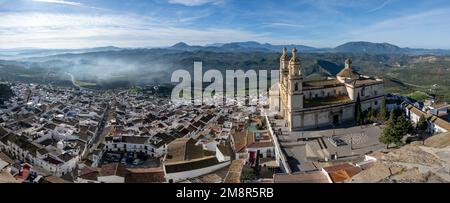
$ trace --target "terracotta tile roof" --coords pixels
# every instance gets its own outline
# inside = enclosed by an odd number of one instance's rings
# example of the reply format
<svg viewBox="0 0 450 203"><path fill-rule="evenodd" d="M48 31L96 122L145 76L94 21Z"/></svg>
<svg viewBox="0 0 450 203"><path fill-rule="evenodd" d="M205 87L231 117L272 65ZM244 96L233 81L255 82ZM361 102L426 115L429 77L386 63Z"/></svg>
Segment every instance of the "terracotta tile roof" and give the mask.
<svg viewBox="0 0 450 203"><path fill-rule="evenodd" d="M433 103L431 106L435 109L446 108L450 108L450 105L448 103L444 102L442 103Z"/></svg>
<svg viewBox="0 0 450 203"><path fill-rule="evenodd" d="M217 147L224 156L231 156L231 151L229 145L231 144L228 142L222 142L221 144L217 145Z"/></svg>
<svg viewBox="0 0 450 203"><path fill-rule="evenodd" d="M246 147L249 148L258 148L273 147L274 145L271 141L267 142L269 141L266 141L262 142L257 142L253 143Z"/></svg>
<svg viewBox="0 0 450 203"><path fill-rule="evenodd" d="M146 144L148 143L150 138L148 137L142 136L144 137L138 136L122 136L122 141L126 143L137 144Z"/></svg>
<svg viewBox="0 0 450 203"><path fill-rule="evenodd" d="M210 174L200 177L200 179L202 182L203 183L220 183L222 182L222 178L219 175L215 174Z"/></svg>
<svg viewBox="0 0 450 203"><path fill-rule="evenodd" d="M244 160L233 160L230 165L229 170L225 178L224 183L240 183L241 175L244 164Z"/></svg>
<svg viewBox="0 0 450 203"><path fill-rule="evenodd" d="M0 152L0 159L10 164L14 164L16 162L12 159L7 155L2 152Z"/></svg>
<svg viewBox="0 0 450 203"><path fill-rule="evenodd" d="M382 81L377 81L376 79L368 78L361 78L357 80L354 80L356 81L352 84L356 87L358 87L366 85L370 85L374 84L383 83Z"/></svg>
<svg viewBox="0 0 450 203"><path fill-rule="evenodd" d="M361 172L362 170L361 168L348 163L344 163L346 164L342 164L328 167L324 167L323 170L328 173L333 181L334 182L342 182L347 179Z"/></svg>
<svg viewBox="0 0 450 203"><path fill-rule="evenodd" d="M65 162L67 162L73 159L75 157L67 153L63 154L62 154L57 157L59 158Z"/></svg>
<svg viewBox="0 0 450 203"><path fill-rule="evenodd" d="M434 120L434 123L440 127L445 129L449 131L450 131L450 123L440 118L433 116L437 119Z"/></svg>
<svg viewBox="0 0 450 203"><path fill-rule="evenodd" d="M159 168L128 168L129 173L128 174L125 179L125 183L157 183L166 182L165 175L164 171L162 167L157 167Z"/></svg>
<svg viewBox="0 0 450 203"><path fill-rule="evenodd" d="M339 104L343 104L347 103L352 102L352 101L348 95L343 95L339 96L335 96L322 98L317 98L305 99L304 102L304 106L307 108L322 106L329 105Z"/></svg>
<svg viewBox="0 0 450 203"><path fill-rule="evenodd" d="M127 173L127 170L125 166L121 164L117 163L113 163L111 164L106 164L102 165L99 176L116 176L125 177Z"/></svg>
<svg viewBox="0 0 450 203"><path fill-rule="evenodd" d="M99 174L99 169L91 167L84 167L84 168L80 170L78 177L86 180L90 180L97 181L97 178Z"/></svg>
<svg viewBox="0 0 450 203"><path fill-rule="evenodd" d="M341 171L337 171L329 173L330 177L334 183L337 183L342 182L346 180L351 178L351 176L344 170L339 170Z"/></svg>
<svg viewBox="0 0 450 203"><path fill-rule="evenodd" d="M205 157L186 161L165 163L165 167L166 173L174 173L178 172L194 170L208 167L219 164L220 163L215 156L208 156L210 157Z"/></svg>
<svg viewBox="0 0 450 203"><path fill-rule="evenodd" d="M250 145L255 142L255 136L253 132L247 131L243 131L239 132L235 132L232 134L234 143L234 148L235 152L240 152L246 149L247 146Z"/></svg>
<svg viewBox="0 0 450 203"><path fill-rule="evenodd" d="M341 82L334 78L330 78L332 79L318 80L308 81L304 81L303 85L303 89L307 90L314 89L322 88L335 87L342 86L346 85L342 83Z"/></svg>
<svg viewBox="0 0 450 203"><path fill-rule="evenodd" d="M204 157L203 150L202 146L196 146L195 144L195 140L191 138L179 138L177 139L176 139L168 145L167 158L166 162L170 163L173 162L188 161L186 160L196 159Z"/></svg>
<svg viewBox="0 0 450 203"><path fill-rule="evenodd" d="M275 174L273 180L274 178L274 183L330 183L330 181L326 173L325 173L321 171L314 171L310 172L306 172L289 174Z"/></svg>
<svg viewBox="0 0 450 203"><path fill-rule="evenodd" d="M3 183L18 183L18 181L8 172L4 171L0 171L0 184Z"/></svg>
<svg viewBox="0 0 450 203"><path fill-rule="evenodd" d="M44 178L44 183L71 183L71 182L55 176L51 175Z"/></svg>

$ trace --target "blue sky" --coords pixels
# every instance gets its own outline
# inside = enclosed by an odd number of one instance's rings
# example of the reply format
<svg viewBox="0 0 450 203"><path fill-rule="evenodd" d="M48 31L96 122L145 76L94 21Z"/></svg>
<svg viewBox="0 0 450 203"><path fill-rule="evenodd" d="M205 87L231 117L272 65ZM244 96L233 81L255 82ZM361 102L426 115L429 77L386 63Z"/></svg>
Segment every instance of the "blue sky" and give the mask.
<svg viewBox="0 0 450 203"><path fill-rule="evenodd" d="M349 41L389 42L404 47L427 48L443 48L450 49L450 2L446 0L279 0L117 0L0 0L0 48L32 47L51 48L80 48L112 45L122 47L147 47L168 46L181 41L191 44L200 45L239 41L255 41L276 44L302 44L317 47L333 47Z"/></svg>

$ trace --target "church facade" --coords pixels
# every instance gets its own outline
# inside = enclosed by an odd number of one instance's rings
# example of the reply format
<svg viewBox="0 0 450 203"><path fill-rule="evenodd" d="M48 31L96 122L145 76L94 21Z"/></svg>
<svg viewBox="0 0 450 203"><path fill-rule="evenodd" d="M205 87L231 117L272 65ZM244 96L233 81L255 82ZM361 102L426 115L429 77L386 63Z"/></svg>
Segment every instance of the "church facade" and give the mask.
<svg viewBox="0 0 450 203"><path fill-rule="evenodd" d="M288 56L285 48L280 59L280 73L279 82L271 87L269 91L269 101L271 110L278 111L285 121L287 126L291 131L295 131L335 125L348 121L353 121L355 118L355 105L360 104L361 110L364 111L372 109L376 110L380 108L384 99L384 84L383 80L362 75L353 70L350 59L345 60L345 67L334 77L329 77L318 80L304 80L304 74L302 70L297 51L294 47L290 60Z"/></svg>

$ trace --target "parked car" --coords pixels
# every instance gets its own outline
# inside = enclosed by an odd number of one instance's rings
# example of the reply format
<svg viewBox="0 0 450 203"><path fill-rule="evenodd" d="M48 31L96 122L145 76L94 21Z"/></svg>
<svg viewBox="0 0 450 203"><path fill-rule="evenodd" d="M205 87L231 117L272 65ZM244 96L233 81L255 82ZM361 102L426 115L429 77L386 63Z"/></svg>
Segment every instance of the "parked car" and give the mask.
<svg viewBox="0 0 450 203"><path fill-rule="evenodd" d="M330 142L335 146L338 147L340 146L344 146L348 145L345 141L337 137L331 137L333 138L329 138Z"/></svg>
<svg viewBox="0 0 450 203"><path fill-rule="evenodd" d="M138 159L135 159L132 164L135 165L141 165L143 163L142 160Z"/></svg>

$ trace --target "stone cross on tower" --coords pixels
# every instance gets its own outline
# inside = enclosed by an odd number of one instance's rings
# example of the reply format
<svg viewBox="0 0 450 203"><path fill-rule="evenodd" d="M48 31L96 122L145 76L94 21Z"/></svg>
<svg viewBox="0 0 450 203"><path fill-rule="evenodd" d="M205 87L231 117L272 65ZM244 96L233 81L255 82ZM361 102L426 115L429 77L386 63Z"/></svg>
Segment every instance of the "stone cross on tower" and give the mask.
<svg viewBox="0 0 450 203"><path fill-rule="evenodd" d="M298 62L299 60L297 55L297 51L298 52L296 48L293 48L292 51L292 55L291 62Z"/></svg>
<svg viewBox="0 0 450 203"><path fill-rule="evenodd" d="M348 58L348 59L345 60L345 68L351 69L352 60Z"/></svg>
<svg viewBox="0 0 450 203"><path fill-rule="evenodd" d="M300 61L297 54L297 50L298 49L294 48L292 50L292 57L289 63L289 71L290 75L296 76L299 75L300 63Z"/></svg>

